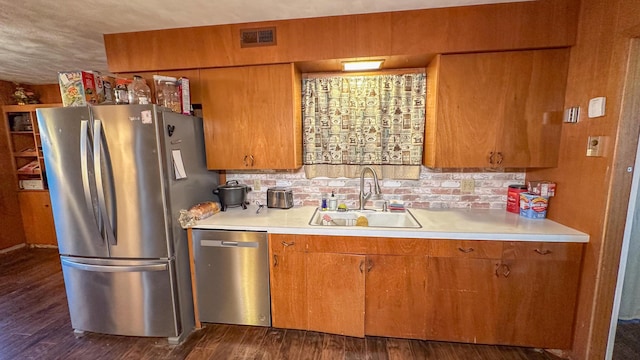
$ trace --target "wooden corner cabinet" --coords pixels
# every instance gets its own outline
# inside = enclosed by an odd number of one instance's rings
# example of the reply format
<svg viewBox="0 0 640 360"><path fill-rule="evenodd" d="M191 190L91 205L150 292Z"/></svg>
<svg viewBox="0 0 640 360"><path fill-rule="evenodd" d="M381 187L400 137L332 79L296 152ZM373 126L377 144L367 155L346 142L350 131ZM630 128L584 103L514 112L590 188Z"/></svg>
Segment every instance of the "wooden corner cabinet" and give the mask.
<svg viewBox="0 0 640 360"><path fill-rule="evenodd" d="M213 170L248 170L271 169L277 170L296 169L302 166L301 75L294 64L271 65L202 69L200 73L207 167Z"/></svg>
<svg viewBox="0 0 640 360"><path fill-rule="evenodd" d="M429 168L539 168L556 166L562 122L569 53L568 49L546 49L539 50L437 55L427 68L427 105L425 129L425 149L422 163Z"/></svg>
<svg viewBox="0 0 640 360"><path fill-rule="evenodd" d="M49 195L47 189L46 174L42 150L42 146L36 116L36 108L57 107L62 104L36 104L32 105L6 105L2 107L4 123L12 166L12 171L20 205L20 211L27 244L52 245L57 244Z"/></svg>

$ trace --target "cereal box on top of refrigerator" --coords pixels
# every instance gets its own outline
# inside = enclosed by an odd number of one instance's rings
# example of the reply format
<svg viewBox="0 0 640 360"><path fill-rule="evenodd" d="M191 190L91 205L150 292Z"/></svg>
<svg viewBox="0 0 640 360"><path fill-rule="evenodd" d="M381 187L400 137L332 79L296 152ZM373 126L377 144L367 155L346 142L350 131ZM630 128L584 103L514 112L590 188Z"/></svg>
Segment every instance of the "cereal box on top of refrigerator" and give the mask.
<svg viewBox="0 0 640 360"><path fill-rule="evenodd" d="M88 104L97 104L98 102L97 92L94 74L90 72L82 71L73 71L69 72L59 72L58 76L63 106L84 106Z"/></svg>

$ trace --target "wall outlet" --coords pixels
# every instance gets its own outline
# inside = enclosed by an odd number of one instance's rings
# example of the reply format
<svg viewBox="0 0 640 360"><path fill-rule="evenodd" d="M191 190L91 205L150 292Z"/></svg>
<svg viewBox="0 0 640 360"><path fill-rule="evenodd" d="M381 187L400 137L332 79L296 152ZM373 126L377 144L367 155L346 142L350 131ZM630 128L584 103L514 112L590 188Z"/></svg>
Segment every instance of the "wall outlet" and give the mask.
<svg viewBox="0 0 640 360"><path fill-rule="evenodd" d="M591 157L599 157L604 155L604 143L607 137L603 136L589 136L587 146L586 156Z"/></svg>
<svg viewBox="0 0 640 360"><path fill-rule="evenodd" d="M474 179L462 179L460 183L460 189L462 193L473 193L475 190L475 183Z"/></svg>
<svg viewBox="0 0 640 360"><path fill-rule="evenodd" d="M258 179L254 179L253 187L253 191L260 191L261 189L261 181Z"/></svg>

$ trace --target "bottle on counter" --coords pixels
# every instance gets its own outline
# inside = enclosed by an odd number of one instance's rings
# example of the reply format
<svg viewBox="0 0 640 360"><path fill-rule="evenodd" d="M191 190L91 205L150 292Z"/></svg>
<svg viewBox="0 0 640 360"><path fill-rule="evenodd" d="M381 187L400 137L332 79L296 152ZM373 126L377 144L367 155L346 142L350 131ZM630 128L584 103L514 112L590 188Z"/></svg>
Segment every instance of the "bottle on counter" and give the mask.
<svg viewBox="0 0 640 360"><path fill-rule="evenodd" d="M333 190L328 200L328 209L332 211L336 211L338 206L338 202L337 197L336 198Z"/></svg>
<svg viewBox="0 0 640 360"><path fill-rule="evenodd" d="M321 206L321 210L326 212L328 204L327 194L323 193L322 195Z"/></svg>
<svg viewBox="0 0 640 360"><path fill-rule="evenodd" d="M151 92L149 87L146 82L142 77L138 75L134 75L133 81L129 84L128 89L128 96L129 104L151 104Z"/></svg>

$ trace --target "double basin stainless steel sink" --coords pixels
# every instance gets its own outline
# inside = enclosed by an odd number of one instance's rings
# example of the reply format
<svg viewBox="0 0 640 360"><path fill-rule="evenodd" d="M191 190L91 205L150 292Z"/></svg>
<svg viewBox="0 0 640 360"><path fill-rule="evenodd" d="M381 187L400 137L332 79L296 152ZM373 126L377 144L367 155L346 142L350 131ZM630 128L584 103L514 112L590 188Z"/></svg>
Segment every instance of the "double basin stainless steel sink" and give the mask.
<svg viewBox="0 0 640 360"><path fill-rule="evenodd" d="M379 227L390 228L422 228L421 224L416 220L412 213L408 210L400 212L386 212L375 210L355 210L341 211L323 211L316 209L309 222L309 225L316 226L346 226L344 227L357 226ZM367 218L365 222L361 217ZM357 218L361 218L359 222Z"/></svg>

